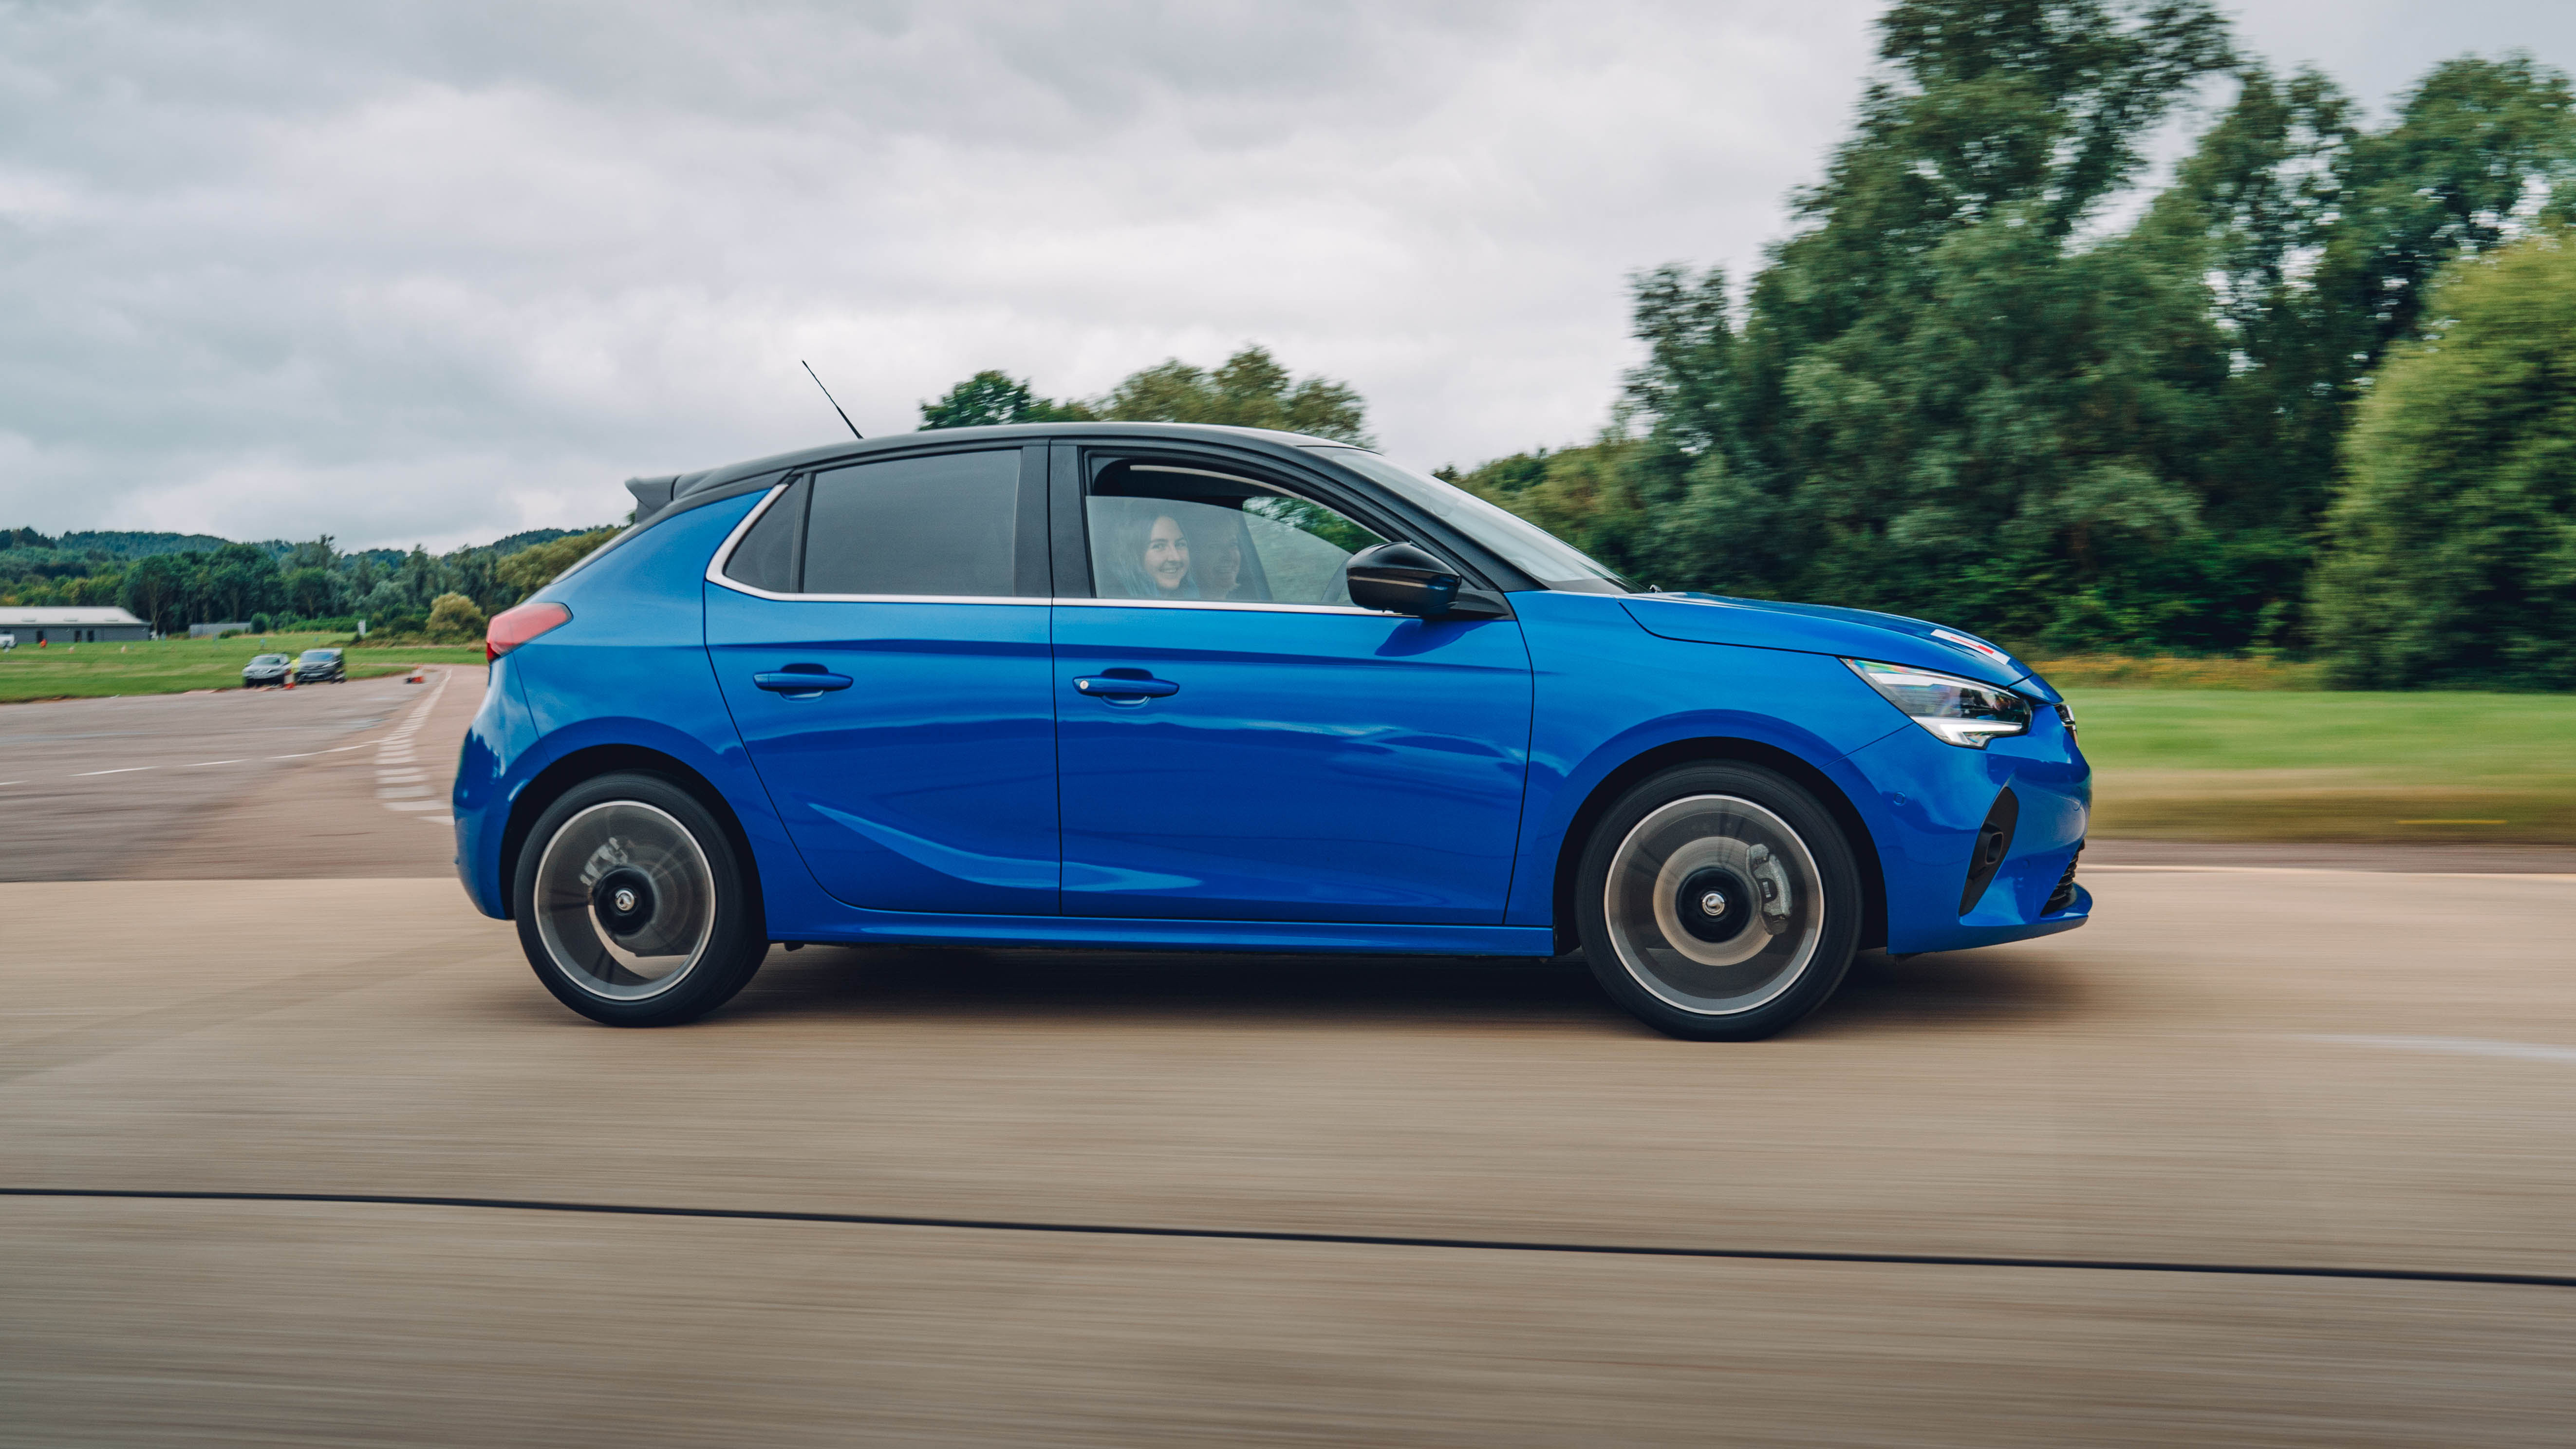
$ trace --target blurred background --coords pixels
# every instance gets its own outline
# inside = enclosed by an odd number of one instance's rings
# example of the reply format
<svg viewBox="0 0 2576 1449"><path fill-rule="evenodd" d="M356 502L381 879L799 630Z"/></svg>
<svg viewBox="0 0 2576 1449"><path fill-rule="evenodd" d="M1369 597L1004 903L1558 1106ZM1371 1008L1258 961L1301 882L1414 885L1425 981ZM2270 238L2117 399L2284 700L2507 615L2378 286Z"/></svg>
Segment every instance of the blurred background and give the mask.
<svg viewBox="0 0 2576 1449"><path fill-rule="evenodd" d="M0 631L0 1085L0 1443L1569 1442L2559 1444L2576 1406L2576 1265L2565 1234L2576 1130L2576 7L2540 0L1818 0L1814 4L568 4L0 4ZM1968 956L1865 960L1838 1001L1778 1042L1715 1050L1645 1036L1563 963L1183 961L1093 953L781 950L738 1005L687 1032L600 1034L557 1011L453 885L443 792L481 683L483 625L614 534L631 505L619 482L819 443L842 432L805 361L867 433L1084 417L1280 426L1374 446L1536 520L1647 587L1880 608L1978 631L2031 660L2072 698L2098 779L2088 930ZM350 687L244 697L247 660L343 647Z"/></svg>

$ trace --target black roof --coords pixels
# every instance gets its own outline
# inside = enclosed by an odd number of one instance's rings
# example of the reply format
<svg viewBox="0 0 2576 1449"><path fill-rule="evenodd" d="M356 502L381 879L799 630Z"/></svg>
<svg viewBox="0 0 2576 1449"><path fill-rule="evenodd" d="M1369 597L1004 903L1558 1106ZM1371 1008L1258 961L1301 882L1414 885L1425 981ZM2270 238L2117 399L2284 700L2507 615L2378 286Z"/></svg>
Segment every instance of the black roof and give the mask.
<svg viewBox="0 0 2576 1449"><path fill-rule="evenodd" d="M639 522L682 499L711 492L733 484L823 462L859 458L872 453L903 450L930 444L949 445L978 442L1022 442L1053 438L1101 438L1214 442L1280 452L1314 446L1353 447L1342 440L1258 428L1153 422L1021 423L1017 424L911 432L835 442L683 474L632 478L625 485L637 497Z"/></svg>

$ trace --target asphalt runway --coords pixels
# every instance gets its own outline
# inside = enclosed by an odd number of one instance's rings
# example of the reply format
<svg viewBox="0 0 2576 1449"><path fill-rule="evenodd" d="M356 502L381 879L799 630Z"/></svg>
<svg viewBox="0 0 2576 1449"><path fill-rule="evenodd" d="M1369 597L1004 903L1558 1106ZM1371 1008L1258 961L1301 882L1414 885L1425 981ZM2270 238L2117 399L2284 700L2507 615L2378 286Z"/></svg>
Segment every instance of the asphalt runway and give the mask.
<svg viewBox="0 0 2576 1449"><path fill-rule="evenodd" d="M396 677L286 690L243 690L0 705L0 881L452 876L453 843L444 802L458 747L480 700L483 669L438 666L417 686Z"/></svg>
<svg viewBox="0 0 2576 1449"><path fill-rule="evenodd" d="M8 1006L0 1023L0 1444L1958 1444L2563 1445L2576 1415L2576 952L2576 876L2494 870L2087 868L2101 911L2085 931L1980 953L1863 963L1841 997L1790 1035L1750 1046L1677 1044L1637 1027L1562 964L926 950L780 950L735 1005L690 1029L618 1033L566 1014L530 978L509 927L472 914L395 775L446 758L479 678L460 670L447 691L385 685L371 724L303 741L369 746L281 762L247 794L193 805L173 851L240 837L208 878L0 883ZM311 856L286 800L335 831L378 838L379 877L238 875Z"/></svg>

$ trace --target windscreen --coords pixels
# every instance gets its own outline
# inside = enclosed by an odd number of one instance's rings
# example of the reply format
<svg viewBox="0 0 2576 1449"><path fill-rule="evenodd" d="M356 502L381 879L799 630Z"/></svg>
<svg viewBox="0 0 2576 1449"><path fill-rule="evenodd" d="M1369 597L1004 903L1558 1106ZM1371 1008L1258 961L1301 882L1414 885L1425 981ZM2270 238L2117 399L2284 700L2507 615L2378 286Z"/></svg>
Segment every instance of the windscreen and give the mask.
<svg viewBox="0 0 2576 1449"><path fill-rule="evenodd" d="M1310 446L1307 450L1356 470L1424 509L1552 590L1583 592L1629 593L1633 590L1619 575L1533 524L1488 501L1439 480L1410 471L1366 450L1341 446Z"/></svg>

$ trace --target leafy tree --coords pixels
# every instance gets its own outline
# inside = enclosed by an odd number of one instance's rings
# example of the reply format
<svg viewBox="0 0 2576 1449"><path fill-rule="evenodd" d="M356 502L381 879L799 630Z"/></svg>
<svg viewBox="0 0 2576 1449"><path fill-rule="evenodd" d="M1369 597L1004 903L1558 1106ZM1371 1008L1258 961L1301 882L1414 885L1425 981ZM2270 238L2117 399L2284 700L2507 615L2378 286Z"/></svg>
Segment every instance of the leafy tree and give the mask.
<svg viewBox="0 0 2576 1449"><path fill-rule="evenodd" d="M434 640L453 641L478 639L484 636L488 621L486 617L470 598L462 594L452 592L439 595L432 603L426 625L427 632Z"/></svg>
<svg viewBox="0 0 2576 1449"><path fill-rule="evenodd" d="M280 585L276 562L259 546L243 543L228 543L209 553L189 552L178 556L191 563L186 603L194 623L239 620L275 606Z"/></svg>
<svg viewBox="0 0 2576 1449"><path fill-rule="evenodd" d="M923 429L1023 422L1106 420L1180 422L1266 428L1297 432L1373 447L1366 429L1364 400L1348 384L1319 377L1294 379L1266 348L1249 344L1211 372L1173 358L1131 374L1101 398L1060 403L1034 395L1029 384L988 369L956 385L937 402L922 404Z"/></svg>
<svg viewBox="0 0 2576 1449"><path fill-rule="evenodd" d="M1647 358L1627 379L1625 414L1638 436L1617 480L1579 482L1588 449L1503 460L1464 476L1639 578L1658 584L1926 612L2048 646L2230 647L2298 641L2314 536L2353 409L2385 349L2420 326L2424 284L2444 262L2498 245L2539 208L2570 210L2576 136L2565 78L2520 56L2443 62L2372 132L2327 79L2240 63L2204 0L1902 0L1881 22L1883 76L1866 91L1856 132L1797 203L1801 229L1773 249L1739 304L1723 274L1666 266L1635 278L1635 328ZM2112 232L2101 217L2140 170L2143 140L2191 83L2233 67L2239 93L2137 223Z"/></svg>
<svg viewBox="0 0 2576 1449"><path fill-rule="evenodd" d="M2155 626L2101 584L2123 558L2193 526L2191 381L2158 344L2208 331L2194 284L2139 247L2091 244L2079 231L2142 165L2141 145L2187 86L2231 59L2219 20L2202 0L2175 0L2118 9L2092 0L1904 0L1881 21L1884 77L1865 92L1858 129L1797 207L1805 229L1777 247L1753 284L1742 325L1732 324L1722 277L1668 269L1638 279L1637 331L1650 350L1628 393L1647 425L1637 495L1654 528L1636 550L1658 582L1945 613L2027 634L2054 624L2055 600L2088 594L2119 631Z"/></svg>
<svg viewBox="0 0 2576 1449"><path fill-rule="evenodd" d="M338 574L325 567L305 566L292 569L281 576L281 592L286 610L301 616L310 617L338 614L345 600L345 588Z"/></svg>
<svg viewBox="0 0 2576 1449"><path fill-rule="evenodd" d="M2329 553L2314 579L2317 631L2334 679L2349 686L2494 684L2559 689L2576 688L2576 246L2562 233L2535 237L2456 270L2428 303L2437 321L2428 340L2402 348L2377 377L2346 447L2347 481L2328 518Z"/></svg>
<svg viewBox="0 0 2576 1449"><path fill-rule="evenodd" d="M493 569L497 584L512 592L511 603L534 594L560 574L622 531L612 527L570 536L522 549L500 559Z"/></svg>
<svg viewBox="0 0 2576 1449"><path fill-rule="evenodd" d="M1106 395L1086 405L1100 418L1125 421L1166 421L1267 428L1303 433L1361 446L1374 446L1366 430L1364 400L1348 384L1314 376L1296 381L1266 348L1251 344L1211 372L1173 358L1130 375Z"/></svg>
<svg viewBox="0 0 2576 1449"><path fill-rule="evenodd" d="M1033 394L1029 384L997 370L984 370L955 385L940 400L921 404L922 430L1020 423L1087 420L1094 415L1080 403L1060 404Z"/></svg>
<svg viewBox="0 0 2576 1449"><path fill-rule="evenodd" d="M159 632L174 632L185 628L189 567L180 555L162 554L140 559L125 571L119 594L120 605Z"/></svg>

